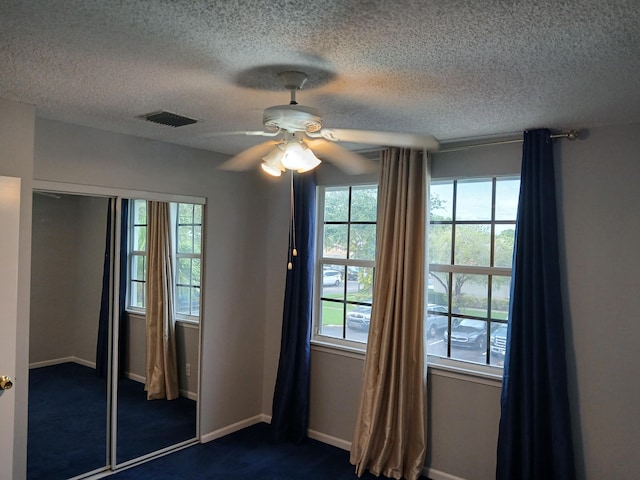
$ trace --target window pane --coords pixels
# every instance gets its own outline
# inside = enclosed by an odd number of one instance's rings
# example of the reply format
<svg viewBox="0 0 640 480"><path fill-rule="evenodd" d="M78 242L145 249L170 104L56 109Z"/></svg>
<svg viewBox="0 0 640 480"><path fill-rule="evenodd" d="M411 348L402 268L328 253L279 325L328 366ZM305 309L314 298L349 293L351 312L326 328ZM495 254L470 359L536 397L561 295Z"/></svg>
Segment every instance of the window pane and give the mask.
<svg viewBox="0 0 640 480"><path fill-rule="evenodd" d="M347 300L349 301L364 302L371 303L373 291L373 268L369 267L347 267Z"/></svg>
<svg viewBox="0 0 640 480"><path fill-rule="evenodd" d="M179 216L178 220L179 224L193 224L193 204L184 204L180 203L182 204L178 204L179 209L178 216Z"/></svg>
<svg viewBox="0 0 640 480"><path fill-rule="evenodd" d="M178 235L178 253L194 253L193 240L193 229L192 225L187 225L185 226L179 226L177 231Z"/></svg>
<svg viewBox="0 0 640 480"><path fill-rule="evenodd" d="M194 225L193 230L194 228L194 243L193 252L197 254L201 254L202 236L202 227L198 225Z"/></svg>
<svg viewBox="0 0 640 480"><path fill-rule="evenodd" d="M191 284L195 286L200 286L201 272L201 258L192 258L191 261Z"/></svg>
<svg viewBox="0 0 640 480"><path fill-rule="evenodd" d="M351 225L350 247L349 258L364 260L375 260L376 238L376 224L372 225Z"/></svg>
<svg viewBox="0 0 640 480"><path fill-rule="evenodd" d="M347 225L325 225L323 245L323 256L331 258L346 258L347 254Z"/></svg>
<svg viewBox="0 0 640 480"><path fill-rule="evenodd" d="M452 312L457 314L487 318L488 314L488 275L467 274L457 273L453 275L453 281Z"/></svg>
<svg viewBox="0 0 640 480"><path fill-rule="evenodd" d="M445 307L448 305L449 279L449 273L445 272L430 272L428 284L428 304L440 305Z"/></svg>
<svg viewBox="0 0 640 480"><path fill-rule="evenodd" d="M451 358L454 359L486 364L486 349L488 340L487 327L487 322L481 320L463 319L452 327L450 335L445 334L445 338L449 337L451 348Z"/></svg>
<svg viewBox="0 0 640 480"><path fill-rule="evenodd" d="M371 222L376 222L377 214L377 187L364 186L362 187L352 187L352 192L351 221L354 222L364 221Z"/></svg>
<svg viewBox="0 0 640 480"><path fill-rule="evenodd" d="M190 297L190 287L178 286L176 289L176 313L185 315L189 315Z"/></svg>
<svg viewBox="0 0 640 480"><path fill-rule="evenodd" d="M146 251L146 242L147 226L133 226L133 242L132 249L138 251Z"/></svg>
<svg viewBox="0 0 640 480"><path fill-rule="evenodd" d="M343 284L345 276L345 266L337 265L323 265L322 280L322 297L326 297L340 299L344 299L344 289Z"/></svg>
<svg viewBox="0 0 640 480"><path fill-rule="evenodd" d="M349 189L348 187L332 187L325 190L324 218L325 222L339 221L344 222L348 221Z"/></svg>
<svg viewBox="0 0 640 480"><path fill-rule="evenodd" d="M494 265L497 267L501 267L512 268L512 263L515 235L515 225L495 225L494 252Z"/></svg>
<svg viewBox="0 0 640 480"><path fill-rule="evenodd" d="M199 316L200 310L200 289L194 286L191 290L191 310L190 315L195 316Z"/></svg>
<svg viewBox="0 0 640 480"><path fill-rule="evenodd" d="M194 218L193 220L195 224L197 224L202 225L202 221L203 207L202 205L198 204L194 205Z"/></svg>
<svg viewBox="0 0 640 480"><path fill-rule="evenodd" d="M146 200L133 200L133 206L134 224L139 225L147 225L147 204Z"/></svg>
<svg viewBox="0 0 640 480"><path fill-rule="evenodd" d="M507 340L507 323L498 323L496 322L491 324L490 347L490 365L503 367L506 350Z"/></svg>
<svg viewBox="0 0 640 480"><path fill-rule="evenodd" d="M518 179L498 179L496 183L496 203L495 220L516 220L519 196L520 180Z"/></svg>
<svg viewBox="0 0 640 480"><path fill-rule="evenodd" d="M506 276L494 275L492 278L492 295L491 318L495 320L507 320L508 316L511 282L511 276Z"/></svg>
<svg viewBox="0 0 640 480"><path fill-rule="evenodd" d="M456 220L491 220L492 192L492 180L462 180L457 182Z"/></svg>
<svg viewBox="0 0 640 480"><path fill-rule="evenodd" d="M443 182L432 183L430 187L430 221L443 220L453 220L453 181Z"/></svg>
<svg viewBox="0 0 640 480"><path fill-rule="evenodd" d="M324 301L321 302L321 317L320 334L337 338L343 338L344 316L344 304L338 302Z"/></svg>
<svg viewBox="0 0 640 480"><path fill-rule="evenodd" d="M454 264L458 265L473 266L490 266L491 230L489 225L456 225L455 242L455 249Z"/></svg>
<svg viewBox="0 0 640 480"><path fill-rule="evenodd" d="M357 305L347 304L346 326L346 339L366 343L368 336L372 306L371 303L371 299L367 299L367 305Z"/></svg>
<svg viewBox="0 0 640 480"><path fill-rule="evenodd" d="M191 259L187 258L178 259L177 283L183 285L191 285Z"/></svg>
<svg viewBox="0 0 640 480"><path fill-rule="evenodd" d="M137 282L131 282L130 303L132 307L143 308L145 307L145 303L144 299L145 295L145 283Z"/></svg>
<svg viewBox="0 0 640 480"><path fill-rule="evenodd" d="M428 242L429 258L429 262L435 264L442 264L451 265L452 225L437 225L430 225Z"/></svg>
<svg viewBox="0 0 640 480"><path fill-rule="evenodd" d="M132 255L132 259L131 278L132 280L145 281L146 277L146 268L145 264L146 258L145 256L137 255Z"/></svg>

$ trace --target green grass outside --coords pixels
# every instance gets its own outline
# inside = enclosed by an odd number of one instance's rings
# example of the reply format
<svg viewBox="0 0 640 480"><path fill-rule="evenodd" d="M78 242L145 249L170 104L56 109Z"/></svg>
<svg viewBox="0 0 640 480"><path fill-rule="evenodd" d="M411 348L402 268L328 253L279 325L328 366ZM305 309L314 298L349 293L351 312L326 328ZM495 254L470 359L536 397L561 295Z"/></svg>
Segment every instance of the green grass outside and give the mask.
<svg viewBox="0 0 640 480"><path fill-rule="evenodd" d="M343 325L343 308L341 303L324 302L322 309L322 326L337 325ZM482 317L486 316L486 310L469 308L462 308L460 314ZM492 314L494 320L506 320L509 312L499 311L493 311ZM348 304L347 308L347 312L356 307ZM336 295L332 298L340 298L340 295ZM327 298L331 298L328 295Z"/></svg>

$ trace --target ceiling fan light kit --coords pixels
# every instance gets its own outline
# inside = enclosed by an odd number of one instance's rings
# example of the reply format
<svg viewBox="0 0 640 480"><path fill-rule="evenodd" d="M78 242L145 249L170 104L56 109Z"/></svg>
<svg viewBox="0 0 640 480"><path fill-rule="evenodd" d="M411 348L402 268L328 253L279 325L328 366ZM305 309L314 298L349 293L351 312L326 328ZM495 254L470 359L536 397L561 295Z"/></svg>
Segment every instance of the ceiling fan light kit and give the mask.
<svg viewBox="0 0 640 480"><path fill-rule="evenodd" d="M431 135L348 129L324 129L322 114L315 108L299 105L296 100L296 91L301 89L307 80L306 74L298 71L286 71L278 74L278 78L291 94L291 99L289 105L277 105L265 109L263 115L263 124L266 131L232 132L239 134L271 137L283 135L282 141L273 146L273 141L258 145L242 152L224 163L221 168L229 170L245 170L262 158L261 168L267 173L274 176L280 176L284 171L289 170L303 173L315 169L322 161L316 157L317 152L325 159L331 161L348 174L358 174L369 173L374 170L370 160L355 152L337 144L339 142L358 144L412 148L420 148L432 151L438 148L438 141Z"/></svg>

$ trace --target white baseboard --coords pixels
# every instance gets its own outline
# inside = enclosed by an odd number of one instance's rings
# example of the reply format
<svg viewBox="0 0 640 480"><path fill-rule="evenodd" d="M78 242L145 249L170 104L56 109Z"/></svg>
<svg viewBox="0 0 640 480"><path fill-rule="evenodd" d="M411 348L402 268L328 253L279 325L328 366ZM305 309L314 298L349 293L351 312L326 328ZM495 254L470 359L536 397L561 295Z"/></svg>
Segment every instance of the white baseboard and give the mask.
<svg viewBox="0 0 640 480"><path fill-rule="evenodd" d="M317 440L323 443L328 444L346 451L350 451L351 447L351 442L329 435L313 430L309 429L307 433L310 438Z"/></svg>
<svg viewBox="0 0 640 480"><path fill-rule="evenodd" d="M425 467L424 466L422 474L433 480L465 480L465 479L433 469Z"/></svg>
<svg viewBox="0 0 640 480"><path fill-rule="evenodd" d="M73 356L68 357L64 357L38 362L30 363L28 368L32 369L50 366L57 365L65 363L76 363L88 367L96 369L96 363Z"/></svg>
<svg viewBox="0 0 640 480"><path fill-rule="evenodd" d="M256 415L256 416L249 418L214 431L200 436L201 443L206 443L243 429L255 424L264 422L265 415Z"/></svg>
<svg viewBox="0 0 640 480"><path fill-rule="evenodd" d="M271 415L260 414L209 433L200 436L201 443L206 443L248 427L258 423L271 423ZM348 451L351 449L351 442L310 429L307 432L310 438L335 447ZM466 480L463 478L459 477L424 466L422 473L432 480Z"/></svg>

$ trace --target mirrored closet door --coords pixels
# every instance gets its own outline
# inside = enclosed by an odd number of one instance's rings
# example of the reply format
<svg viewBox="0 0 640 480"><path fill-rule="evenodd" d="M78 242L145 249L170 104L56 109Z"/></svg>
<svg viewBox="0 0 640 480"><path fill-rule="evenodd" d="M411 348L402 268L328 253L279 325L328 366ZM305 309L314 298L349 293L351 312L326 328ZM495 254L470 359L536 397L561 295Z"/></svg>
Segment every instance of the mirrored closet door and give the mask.
<svg viewBox="0 0 640 480"><path fill-rule="evenodd" d="M50 191L34 193L33 215L28 454L27 478L53 480L87 476L103 471L114 470L159 452L196 441L200 323L200 269L202 237L202 205L168 202L171 237L174 241L168 257L176 273L171 301L174 305L172 329L175 354L176 396L170 400L148 393L147 339L153 337L149 330L145 297L148 263L146 220L146 200L122 201L116 197L81 195ZM190 247L184 239L190 235L193 240Z"/></svg>

